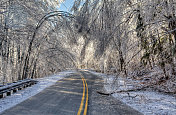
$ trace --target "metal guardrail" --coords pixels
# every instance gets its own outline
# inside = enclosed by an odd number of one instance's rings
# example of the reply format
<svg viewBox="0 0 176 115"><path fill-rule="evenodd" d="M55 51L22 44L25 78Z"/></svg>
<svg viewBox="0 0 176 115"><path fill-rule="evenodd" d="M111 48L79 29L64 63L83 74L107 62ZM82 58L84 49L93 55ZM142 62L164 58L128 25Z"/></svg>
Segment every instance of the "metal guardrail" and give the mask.
<svg viewBox="0 0 176 115"><path fill-rule="evenodd" d="M30 79L26 79L28 80L22 80L15 83L14 83L0 87L0 98L4 98L4 97L12 95L12 94L18 92L16 91L21 90L32 85L36 84L38 81Z"/></svg>

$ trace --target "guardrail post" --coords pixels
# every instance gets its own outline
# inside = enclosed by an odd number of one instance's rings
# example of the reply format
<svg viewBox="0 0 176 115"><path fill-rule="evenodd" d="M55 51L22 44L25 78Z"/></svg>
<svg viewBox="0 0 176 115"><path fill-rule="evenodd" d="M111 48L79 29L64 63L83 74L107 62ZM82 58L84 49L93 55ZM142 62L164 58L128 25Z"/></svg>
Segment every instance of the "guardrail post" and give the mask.
<svg viewBox="0 0 176 115"><path fill-rule="evenodd" d="M26 84L25 85L24 83L23 88L26 88Z"/></svg>
<svg viewBox="0 0 176 115"><path fill-rule="evenodd" d="M13 90L14 93L18 91L18 88L16 88L14 89Z"/></svg>
<svg viewBox="0 0 176 115"><path fill-rule="evenodd" d="M7 92L7 96L9 96L13 94L13 90L11 90Z"/></svg>
<svg viewBox="0 0 176 115"><path fill-rule="evenodd" d="M0 98L3 98L3 94L0 94Z"/></svg>
<svg viewBox="0 0 176 115"><path fill-rule="evenodd" d="M18 88L19 90L23 90L23 87L22 86Z"/></svg>
<svg viewBox="0 0 176 115"><path fill-rule="evenodd" d="M7 94L5 91L2 95L2 98L4 98L8 95Z"/></svg>

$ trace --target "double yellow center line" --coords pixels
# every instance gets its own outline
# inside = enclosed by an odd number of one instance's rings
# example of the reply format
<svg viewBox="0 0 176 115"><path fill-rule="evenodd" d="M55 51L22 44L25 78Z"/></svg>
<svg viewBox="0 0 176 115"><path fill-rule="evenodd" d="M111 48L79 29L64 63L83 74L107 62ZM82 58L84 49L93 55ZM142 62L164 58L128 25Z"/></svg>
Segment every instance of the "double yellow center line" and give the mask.
<svg viewBox="0 0 176 115"><path fill-rule="evenodd" d="M83 91L81 103L78 111L77 115L81 115L82 109L83 111L83 105L84 107L84 110L83 115L87 115L88 99L88 88L87 83L83 75L80 73L81 79L82 77L83 87ZM85 97L86 94L86 99L85 106L84 106Z"/></svg>

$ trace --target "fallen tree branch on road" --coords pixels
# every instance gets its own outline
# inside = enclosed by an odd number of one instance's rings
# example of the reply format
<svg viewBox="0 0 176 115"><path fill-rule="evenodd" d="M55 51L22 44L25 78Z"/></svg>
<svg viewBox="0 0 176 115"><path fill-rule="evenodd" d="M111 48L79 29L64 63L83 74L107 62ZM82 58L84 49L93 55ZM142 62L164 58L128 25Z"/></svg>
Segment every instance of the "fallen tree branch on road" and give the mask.
<svg viewBox="0 0 176 115"><path fill-rule="evenodd" d="M125 90L115 91L108 93L100 91L98 91L96 92L102 95L111 95L117 93L127 92L136 91L144 90L145 88L149 88L149 86L147 86L143 87L134 89Z"/></svg>
<svg viewBox="0 0 176 115"><path fill-rule="evenodd" d="M146 86L134 89L123 90L110 92L108 93L100 91L98 91L96 92L102 95L111 95L115 93L129 92L134 91L138 91L143 90L152 86L153 85L148 85Z"/></svg>

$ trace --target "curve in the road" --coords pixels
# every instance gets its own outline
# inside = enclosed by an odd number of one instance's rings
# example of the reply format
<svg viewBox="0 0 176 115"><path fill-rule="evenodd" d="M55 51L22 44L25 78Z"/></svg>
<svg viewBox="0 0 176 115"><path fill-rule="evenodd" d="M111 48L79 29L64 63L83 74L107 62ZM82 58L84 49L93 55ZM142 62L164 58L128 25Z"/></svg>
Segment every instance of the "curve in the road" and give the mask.
<svg viewBox="0 0 176 115"><path fill-rule="evenodd" d="M107 96L101 95L97 93L97 90L104 90L104 80L96 75L95 75L88 71L80 71L75 73L74 73L60 80L53 85L47 88L41 92L34 96L15 106L7 110L2 113L0 113L2 115L76 115L129 115L142 115L142 114L131 108L118 100L115 99L111 96Z"/></svg>
<svg viewBox="0 0 176 115"><path fill-rule="evenodd" d="M83 115L87 115L88 99L88 88L87 83L83 75L80 73L81 79L82 77L83 87L83 91L81 103L78 111L77 115L80 115L83 109L85 98L85 94L86 96L86 100L85 104L84 111Z"/></svg>

